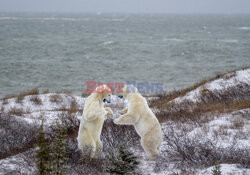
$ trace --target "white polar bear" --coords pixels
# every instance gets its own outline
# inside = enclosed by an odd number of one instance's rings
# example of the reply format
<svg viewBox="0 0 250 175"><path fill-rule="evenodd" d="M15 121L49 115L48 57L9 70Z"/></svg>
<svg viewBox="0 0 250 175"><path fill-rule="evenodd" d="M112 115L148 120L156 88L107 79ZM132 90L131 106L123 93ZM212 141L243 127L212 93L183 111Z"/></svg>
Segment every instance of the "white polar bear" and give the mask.
<svg viewBox="0 0 250 175"><path fill-rule="evenodd" d="M150 160L155 160L157 157L159 153L159 148L162 142L162 132L161 127L158 120L154 114L149 107L146 100L141 94L137 92L137 89L133 86L128 86L130 87L125 86L122 90L122 95L118 96L121 98L125 97L128 101L128 107L119 112L123 115L118 118L114 119L114 123L122 125L124 124L127 125L133 125L141 138L141 144L148 156L149 156Z"/></svg>
<svg viewBox="0 0 250 175"><path fill-rule="evenodd" d="M85 100L85 103L83 113L81 120L77 138L78 142L78 148L82 151L84 159L88 156L91 158L97 158L101 152L103 147L103 145L100 139L100 137L103 125L105 118L109 115L113 117L113 113L111 109L108 107L104 108L104 103L105 101L110 102L111 91L109 87L105 85L100 85L102 86L97 87L93 93Z"/></svg>

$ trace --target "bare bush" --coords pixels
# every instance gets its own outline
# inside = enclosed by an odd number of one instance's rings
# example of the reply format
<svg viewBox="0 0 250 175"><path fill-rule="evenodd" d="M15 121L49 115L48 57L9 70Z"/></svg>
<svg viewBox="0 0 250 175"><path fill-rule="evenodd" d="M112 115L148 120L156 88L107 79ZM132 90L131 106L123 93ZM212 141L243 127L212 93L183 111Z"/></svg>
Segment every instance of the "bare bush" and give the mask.
<svg viewBox="0 0 250 175"><path fill-rule="evenodd" d="M83 158L81 152L78 148L76 139L69 139L68 142L68 146L66 151L67 151L69 156L68 163L67 161L68 167L67 172L70 174L103 174L104 170L103 166L105 165L107 161L104 158L100 157L97 159L87 160L83 160Z"/></svg>
<svg viewBox="0 0 250 175"><path fill-rule="evenodd" d="M62 96L58 94L53 94L55 95L51 95L50 98L50 102L55 103L57 103L58 104L63 102L63 100Z"/></svg>
<svg viewBox="0 0 250 175"><path fill-rule="evenodd" d="M21 116L24 112L22 108L20 108L12 107L8 112L9 114L14 115Z"/></svg>
<svg viewBox="0 0 250 175"><path fill-rule="evenodd" d="M73 97L71 102L70 107L68 110L68 111L70 114L78 112L78 105L75 98Z"/></svg>
<svg viewBox="0 0 250 175"><path fill-rule="evenodd" d="M90 95L88 93L84 93L84 91L81 95L81 97L86 97Z"/></svg>
<svg viewBox="0 0 250 175"><path fill-rule="evenodd" d="M245 123L243 119L241 118L235 118L234 120L233 118L232 124L232 128L237 129L241 129L244 125Z"/></svg>
<svg viewBox="0 0 250 175"><path fill-rule="evenodd" d="M36 105L41 105L42 103L41 99L37 96L32 96L30 97L30 101L31 101Z"/></svg>
<svg viewBox="0 0 250 175"><path fill-rule="evenodd" d="M36 136L38 131L38 127L37 126L24 121L17 118L13 116L11 116L7 114L0 113L0 124L1 128L0 137L0 143L1 147L0 152L0 158L3 158L9 155L12 155L25 150L28 148L32 148L36 141Z"/></svg>
<svg viewBox="0 0 250 175"><path fill-rule="evenodd" d="M8 99L4 98L2 102L2 105L5 105L9 103Z"/></svg>
<svg viewBox="0 0 250 175"><path fill-rule="evenodd" d="M56 91L56 93L61 94L61 93L69 95L73 94L72 93L72 91L68 90L59 90L61 91Z"/></svg>
<svg viewBox="0 0 250 175"><path fill-rule="evenodd" d="M0 168L1 166L0 173L1 174L36 174L38 173L35 164L34 149L31 149L29 150L19 154L14 157L11 157L1 162L0 163Z"/></svg>
<svg viewBox="0 0 250 175"><path fill-rule="evenodd" d="M199 135L192 136L187 136L185 131L180 130L176 131L174 127L170 126L168 131L163 134L166 140L166 144L163 151L163 157L164 161L170 161L177 162L177 165L182 166L185 164L190 166L190 165L199 167L202 166L210 166L214 165L216 161L220 161L221 163L240 164L244 167L248 168L250 164L250 151L248 148L240 147L236 144L236 140L228 147L223 147L218 146L216 140L212 140L205 138L203 138Z"/></svg>
<svg viewBox="0 0 250 175"><path fill-rule="evenodd" d="M196 120L200 120L200 116L204 115L208 113L220 113L231 112L235 110L250 108L250 86L246 84L242 84L242 88L232 87L222 91L207 91L203 93L200 97L198 102L196 103L186 100L181 101L180 103L172 102L168 102L168 95L162 95L159 99L155 99L150 102L150 106L158 110L156 115L161 122L168 120L181 120L185 121ZM206 122L208 121L203 121Z"/></svg>
<svg viewBox="0 0 250 175"><path fill-rule="evenodd" d="M43 91L42 94L48 94L49 93L49 89L47 89Z"/></svg>
<svg viewBox="0 0 250 175"><path fill-rule="evenodd" d="M25 93L21 93L17 95L19 96L16 97L16 103L18 103L22 104L22 102L25 96Z"/></svg>
<svg viewBox="0 0 250 175"><path fill-rule="evenodd" d="M32 88L34 89L27 90L25 94L26 96L29 95L38 95L39 93L39 89L37 88Z"/></svg>
<svg viewBox="0 0 250 175"><path fill-rule="evenodd" d="M15 102L20 103L21 103L23 98L26 96L31 95L38 95L39 93L39 89L37 88L32 88L34 89L30 89L20 93L19 94L15 94L7 95L3 98L3 100L5 99L16 98L20 98Z"/></svg>

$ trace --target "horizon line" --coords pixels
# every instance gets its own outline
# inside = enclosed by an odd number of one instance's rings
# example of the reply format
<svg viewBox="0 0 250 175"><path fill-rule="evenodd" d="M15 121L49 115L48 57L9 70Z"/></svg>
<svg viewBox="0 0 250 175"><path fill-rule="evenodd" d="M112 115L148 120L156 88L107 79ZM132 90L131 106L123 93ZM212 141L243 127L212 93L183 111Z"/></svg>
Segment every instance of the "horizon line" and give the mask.
<svg viewBox="0 0 250 175"><path fill-rule="evenodd" d="M3 13L11 13L16 14L20 13L27 14L91 14L98 15L113 14L111 15L120 14L133 14L138 15L142 14L151 15L162 15L160 14L169 15L250 15L250 13L227 13L207 12L170 12L71 12L63 11L65 12L53 11L1 11L0 9L0 14Z"/></svg>

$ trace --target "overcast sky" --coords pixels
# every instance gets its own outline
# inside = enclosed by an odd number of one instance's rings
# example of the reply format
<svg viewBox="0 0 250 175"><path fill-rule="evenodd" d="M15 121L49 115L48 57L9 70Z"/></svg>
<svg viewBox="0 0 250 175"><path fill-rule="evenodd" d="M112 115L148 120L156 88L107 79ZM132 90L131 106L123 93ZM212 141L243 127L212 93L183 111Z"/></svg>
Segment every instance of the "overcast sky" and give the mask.
<svg viewBox="0 0 250 175"><path fill-rule="evenodd" d="M250 13L250 0L0 0L0 11L3 12L61 12L86 13L96 13L100 12L105 13L224 13L228 14L233 13Z"/></svg>

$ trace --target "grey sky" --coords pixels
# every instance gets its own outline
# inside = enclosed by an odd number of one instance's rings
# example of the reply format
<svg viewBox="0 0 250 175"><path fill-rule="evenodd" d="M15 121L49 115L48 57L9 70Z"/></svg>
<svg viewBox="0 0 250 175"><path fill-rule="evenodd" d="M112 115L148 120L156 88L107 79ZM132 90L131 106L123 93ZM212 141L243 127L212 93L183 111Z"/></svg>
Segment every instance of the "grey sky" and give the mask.
<svg viewBox="0 0 250 175"><path fill-rule="evenodd" d="M0 11L5 12L13 11L16 12L73 12L78 13L93 12L114 13L118 12L123 13L188 13L240 13L250 13L250 0L0 0Z"/></svg>

